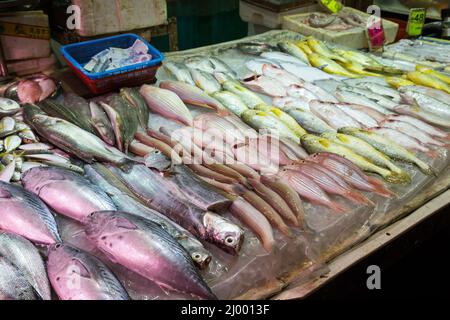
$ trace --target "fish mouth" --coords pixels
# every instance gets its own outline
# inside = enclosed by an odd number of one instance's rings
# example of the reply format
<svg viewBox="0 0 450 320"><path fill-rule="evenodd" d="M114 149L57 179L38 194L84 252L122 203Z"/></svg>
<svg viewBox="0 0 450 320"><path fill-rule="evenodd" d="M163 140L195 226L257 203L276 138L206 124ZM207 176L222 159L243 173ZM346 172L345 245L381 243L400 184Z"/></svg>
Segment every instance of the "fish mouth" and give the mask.
<svg viewBox="0 0 450 320"><path fill-rule="evenodd" d="M199 269L204 270L208 266L212 259L212 257L211 255L200 252L193 252L191 255L191 257L193 261L197 266Z"/></svg>

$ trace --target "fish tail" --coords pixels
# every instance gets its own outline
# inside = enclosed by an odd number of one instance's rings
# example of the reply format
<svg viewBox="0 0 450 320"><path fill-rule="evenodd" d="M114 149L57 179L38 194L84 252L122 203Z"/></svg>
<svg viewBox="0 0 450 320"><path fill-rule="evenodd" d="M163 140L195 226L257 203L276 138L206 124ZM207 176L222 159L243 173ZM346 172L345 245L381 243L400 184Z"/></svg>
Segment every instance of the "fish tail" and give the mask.
<svg viewBox="0 0 450 320"><path fill-rule="evenodd" d="M374 203L362 194L360 192L354 191L348 191L346 194L347 198L357 204L363 204L370 205L374 205Z"/></svg>

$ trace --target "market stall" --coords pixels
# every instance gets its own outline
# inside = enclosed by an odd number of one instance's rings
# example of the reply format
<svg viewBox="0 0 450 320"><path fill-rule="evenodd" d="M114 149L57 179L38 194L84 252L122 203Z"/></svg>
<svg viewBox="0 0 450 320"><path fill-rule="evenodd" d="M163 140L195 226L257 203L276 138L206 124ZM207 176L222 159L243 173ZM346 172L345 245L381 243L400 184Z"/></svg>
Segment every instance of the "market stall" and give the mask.
<svg viewBox="0 0 450 320"><path fill-rule="evenodd" d="M62 46L61 53L71 70L91 93L83 97L72 90L70 82L40 74L7 82L2 89L1 107L0 236L0 297L15 299L110 299L114 300L195 299L288 299L305 297L362 258L448 204L450 115L449 44L432 40L404 40L387 46L382 54L373 54L284 29L224 43L164 54L136 34L123 34ZM24 252L34 263L26 264L18 253ZM301 14L285 21L305 18Z"/></svg>

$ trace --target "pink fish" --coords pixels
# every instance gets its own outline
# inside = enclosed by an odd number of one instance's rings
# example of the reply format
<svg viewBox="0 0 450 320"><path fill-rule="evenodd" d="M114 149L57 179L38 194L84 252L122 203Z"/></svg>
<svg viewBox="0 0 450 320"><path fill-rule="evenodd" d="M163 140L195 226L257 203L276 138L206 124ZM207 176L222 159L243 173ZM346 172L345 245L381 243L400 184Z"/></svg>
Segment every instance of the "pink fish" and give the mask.
<svg viewBox="0 0 450 320"><path fill-rule="evenodd" d="M264 76L252 76L243 80L243 84L247 87L253 91L264 94L268 96L275 97L282 97L287 95L286 89L280 82L275 79L267 77L263 75Z"/></svg>

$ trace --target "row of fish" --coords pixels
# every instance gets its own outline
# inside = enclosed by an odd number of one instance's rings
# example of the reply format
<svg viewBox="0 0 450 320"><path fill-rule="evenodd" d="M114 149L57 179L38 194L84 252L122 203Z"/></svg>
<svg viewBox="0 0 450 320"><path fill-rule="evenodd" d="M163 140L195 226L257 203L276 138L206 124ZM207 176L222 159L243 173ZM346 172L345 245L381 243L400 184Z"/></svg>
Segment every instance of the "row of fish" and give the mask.
<svg viewBox="0 0 450 320"><path fill-rule="evenodd" d="M304 22L306 24L314 28L319 28L331 31L343 31L352 29L357 28L365 28L367 24L367 19L365 19L361 16L355 13L344 8L344 9L336 14L330 14L319 12L314 12L310 14Z"/></svg>

